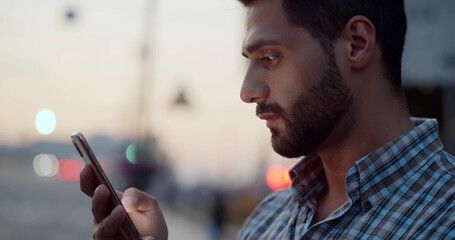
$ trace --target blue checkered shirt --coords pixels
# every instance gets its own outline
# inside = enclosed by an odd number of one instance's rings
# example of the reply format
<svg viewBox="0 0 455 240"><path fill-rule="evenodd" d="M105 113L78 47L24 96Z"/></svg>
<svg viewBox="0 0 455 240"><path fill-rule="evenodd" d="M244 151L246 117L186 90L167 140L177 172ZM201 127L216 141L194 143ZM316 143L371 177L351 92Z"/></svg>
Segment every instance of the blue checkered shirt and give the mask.
<svg viewBox="0 0 455 240"><path fill-rule="evenodd" d="M436 120L412 118L416 128L387 144L357 161L355 165L348 173L345 181L348 201L323 221L311 225L317 204L316 199L319 194L327 190L327 184L320 157L310 154L297 164L290 172L292 187L282 191L273 193L260 203L243 225L238 234L238 239L388 239L455 239L455 158L443 150L443 146L438 137L438 125Z"/></svg>

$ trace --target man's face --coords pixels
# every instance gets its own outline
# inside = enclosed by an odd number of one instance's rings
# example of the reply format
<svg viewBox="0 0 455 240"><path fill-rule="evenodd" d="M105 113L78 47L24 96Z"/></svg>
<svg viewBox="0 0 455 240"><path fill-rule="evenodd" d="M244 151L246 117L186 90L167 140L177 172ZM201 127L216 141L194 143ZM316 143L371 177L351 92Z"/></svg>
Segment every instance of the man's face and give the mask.
<svg viewBox="0 0 455 240"><path fill-rule="evenodd" d="M348 109L352 100L349 90L341 76L332 54L327 54L316 40L304 29L289 24L281 7L281 1L271 0L260 0L248 7L247 15L247 34L244 41L243 54L249 58L249 66L242 86L241 97L243 101L257 103L257 115L262 119L267 120L267 125L272 133L272 146L276 152L286 157L297 157L314 152L329 135L341 117Z"/></svg>

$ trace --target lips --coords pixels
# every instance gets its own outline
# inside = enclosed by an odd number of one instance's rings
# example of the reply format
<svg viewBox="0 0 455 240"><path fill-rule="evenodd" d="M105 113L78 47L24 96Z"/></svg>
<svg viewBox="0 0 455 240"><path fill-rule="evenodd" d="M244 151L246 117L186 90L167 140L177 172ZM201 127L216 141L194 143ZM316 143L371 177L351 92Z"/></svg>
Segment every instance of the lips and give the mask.
<svg viewBox="0 0 455 240"><path fill-rule="evenodd" d="M274 127L275 124L276 126L276 122L280 117L281 116L271 113L262 113L258 115L259 118L263 120L266 120L266 124L268 128Z"/></svg>
<svg viewBox="0 0 455 240"><path fill-rule="evenodd" d="M279 116L275 115L277 114L269 113L262 113L258 115L259 118L263 120L268 120Z"/></svg>

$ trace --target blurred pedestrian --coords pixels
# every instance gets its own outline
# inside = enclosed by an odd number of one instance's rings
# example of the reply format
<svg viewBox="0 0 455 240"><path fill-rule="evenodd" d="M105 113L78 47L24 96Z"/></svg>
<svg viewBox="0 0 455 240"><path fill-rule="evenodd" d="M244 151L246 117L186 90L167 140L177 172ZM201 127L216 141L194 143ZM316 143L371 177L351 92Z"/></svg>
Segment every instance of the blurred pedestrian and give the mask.
<svg viewBox="0 0 455 240"><path fill-rule="evenodd" d="M226 215L226 206L223 193L214 190L213 194L212 207L211 205L210 218L211 222L210 223L210 239L215 240L220 240L222 237L227 216Z"/></svg>

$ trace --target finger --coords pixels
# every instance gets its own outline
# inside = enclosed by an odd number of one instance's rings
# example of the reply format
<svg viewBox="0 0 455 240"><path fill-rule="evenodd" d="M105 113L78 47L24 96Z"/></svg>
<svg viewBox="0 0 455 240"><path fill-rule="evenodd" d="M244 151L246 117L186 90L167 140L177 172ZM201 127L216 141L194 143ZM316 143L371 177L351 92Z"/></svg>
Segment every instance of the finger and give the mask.
<svg viewBox="0 0 455 240"><path fill-rule="evenodd" d="M155 240L153 237L149 236L148 237L140 238L143 240Z"/></svg>
<svg viewBox="0 0 455 240"><path fill-rule="evenodd" d="M90 197L92 197L94 193L95 190L99 184L93 171L91 164L87 164L89 165L84 165L84 166L80 173L80 187L81 191Z"/></svg>
<svg viewBox="0 0 455 240"><path fill-rule="evenodd" d="M158 201L157 203L156 199L149 195L135 188L128 188L123 194L122 203L124 206L127 212L139 211L141 212L154 211L159 210Z"/></svg>
<svg viewBox="0 0 455 240"><path fill-rule="evenodd" d="M118 206L111 212L112 213L105 218L104 218L102 222L98 225L94 234L94 239L112 239L115 237L119 237L119 228L123 222L126 216L126 212L122 206Z"/></svg>
<svg viewBox="0 0 455 240"><path fill-rule="evenodd" d="M123 194L124 193L117 190L115 190L116 193L120 200L121 198L122 200Z"/></svg>
<svg viewBox="0 0 455 240"><path fill-rule="evenodd" d="M101 222L105 217L109 215L110 211L109 207L111 206L111 202L110 204L109 199L110 194L106 186L102 185L99 185L96 189L93 195L92 202L92 210L91 208L94 218L95 224L97 224Z"/></svg>

